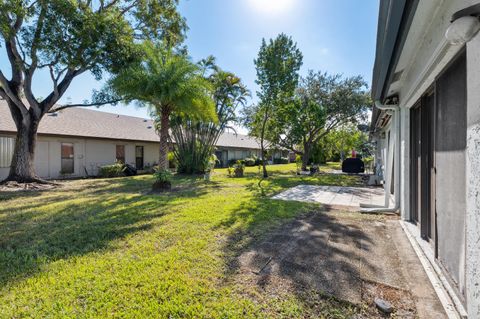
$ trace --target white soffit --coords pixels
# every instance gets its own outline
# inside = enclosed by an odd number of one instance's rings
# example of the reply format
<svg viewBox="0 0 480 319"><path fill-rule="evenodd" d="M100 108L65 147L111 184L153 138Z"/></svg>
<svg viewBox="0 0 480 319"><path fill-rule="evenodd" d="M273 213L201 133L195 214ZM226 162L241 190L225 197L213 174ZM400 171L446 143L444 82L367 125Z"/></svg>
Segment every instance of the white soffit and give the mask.
<svg viewBox="0 0 480 319"><path fill-rule="evenodd" d="M392 83L387 91L389 96L398 93L402 85L402 81L410 70L411 63L418 53L424 38L426 37L429 31L445 0L439 0L435 1L428 0L424 1L419 1L417 8L399 59L394 73L402 72L401 78L397 81Z"/></svg>

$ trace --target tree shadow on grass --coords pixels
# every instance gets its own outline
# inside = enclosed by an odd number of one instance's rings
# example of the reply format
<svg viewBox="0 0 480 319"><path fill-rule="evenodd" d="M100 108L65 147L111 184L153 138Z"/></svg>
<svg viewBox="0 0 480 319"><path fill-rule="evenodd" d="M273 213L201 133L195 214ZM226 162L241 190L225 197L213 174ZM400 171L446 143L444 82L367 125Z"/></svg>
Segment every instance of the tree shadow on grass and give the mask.
<svg viewBox="0 0 480 319"><path fill-rule="evenodd" d="M110 181L90 181L48 192L26 192L7 195L3 196L5 205L0 210L0 286L32 275L40 270L43 266L54 261L112 248L112 242L138 232L146 231L162 223L161 217L174 211L187 198L200 196L208 191L208 187L215 187L215 185L195 188L173 194L155 195L142 195L139 190L149 185L149 181L138 181L126 179L118 179Z"/></svg>
<svg viewBox="0 0 480 319"><path fill-rule="evenodd" d="M265 296L277 296L288 290L294 294L297 300L303 302L305 307L313 309L319 302L349 308L361 302L362 283L359 270L363 267L373 270L377 267L365 257L372 242L371 237L358 226L358 220L339 217L343 214L326 212L327 208L309 204L274 200L258 196L239 207L230 219L223 222L219 227L234 228L223 247L226 260L226 278L239 278L240 283L256 290ZM309 301L313 291L317 296ZM332 302L327 300L333 296ZM338 300L348 301L343 303Z"/></svg>

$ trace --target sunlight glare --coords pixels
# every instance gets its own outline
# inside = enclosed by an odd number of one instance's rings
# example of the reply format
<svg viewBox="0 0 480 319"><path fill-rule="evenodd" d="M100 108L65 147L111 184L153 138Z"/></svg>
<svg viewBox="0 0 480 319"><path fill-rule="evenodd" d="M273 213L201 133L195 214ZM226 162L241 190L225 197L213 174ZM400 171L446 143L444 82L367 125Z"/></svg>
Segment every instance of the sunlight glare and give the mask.
<svg viewBox="0 0 480 319"><path fill-rule="evenodd" d="M256 11L260 13L267 14L272 14L276 15L288 12L292 9L295 2L295 0L248 0L251 7Z"/></svg>

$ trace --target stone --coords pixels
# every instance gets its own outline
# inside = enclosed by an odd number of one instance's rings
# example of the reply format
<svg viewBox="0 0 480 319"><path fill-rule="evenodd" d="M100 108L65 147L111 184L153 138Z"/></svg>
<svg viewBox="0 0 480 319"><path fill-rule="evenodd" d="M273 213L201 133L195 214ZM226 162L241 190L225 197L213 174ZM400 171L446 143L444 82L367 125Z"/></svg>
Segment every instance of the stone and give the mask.
<svg viewBox="0 0 480 319"><path fill-rule="evenodd" d="M391 313L393 311L393 307L389 302L384 300L380 298L375 298L375 303L378 309L387 314Z"/></svg>

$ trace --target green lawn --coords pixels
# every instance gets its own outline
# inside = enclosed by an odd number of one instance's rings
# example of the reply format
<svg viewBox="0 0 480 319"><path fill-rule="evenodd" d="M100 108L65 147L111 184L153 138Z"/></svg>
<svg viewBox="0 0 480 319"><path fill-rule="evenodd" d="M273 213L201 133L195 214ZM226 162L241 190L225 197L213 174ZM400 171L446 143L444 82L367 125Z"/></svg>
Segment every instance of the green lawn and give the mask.
<svg viewBox="0 0 480 319"><path fill-rule="evenodd" d="M175 191L162 195L148 195L149 187L153 180L151 176L139 176L131 178L84 180L65 182L63 187L53 191L17 193L0 193L0 318L103 318L110 317L133 318L145 317L166 318L288 318L303 317L315 308L315 316L341 317L355 310L349 305L322 297L306 298L294 293L271 296L263 296L261 291L234 281L235 269L232 261L255 239L300 213L319 208L308 204L270 200L267 196L298 184L357 185L361 183L357 176L325 174L318 177L300 177L294 175L295 164L268 167L274 176L258 185L258 167L248 168L246 177L238 179L228 178L226 169L217 170L210 183L205 183L202 178L176 176L174 180Z"/></svg>

